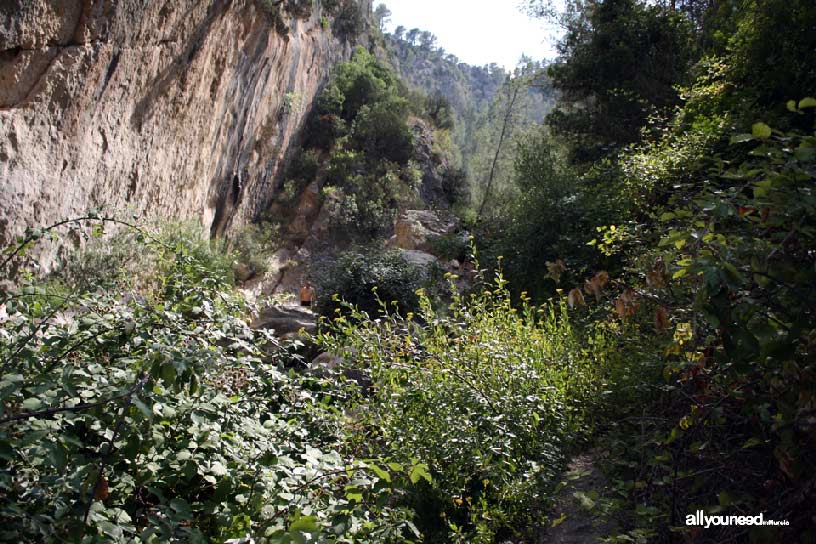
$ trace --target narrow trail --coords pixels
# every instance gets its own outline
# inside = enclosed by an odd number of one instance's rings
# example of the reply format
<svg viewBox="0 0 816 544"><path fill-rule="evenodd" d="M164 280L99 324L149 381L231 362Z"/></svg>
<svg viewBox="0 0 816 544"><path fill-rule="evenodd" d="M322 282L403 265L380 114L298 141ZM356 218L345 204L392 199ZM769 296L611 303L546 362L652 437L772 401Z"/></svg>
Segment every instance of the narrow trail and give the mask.
<svg viewBox="0 0 816 544"><path fill-rule="evenodd" d="M600 542L602 538L614 533L615 527L614 522L601 515L597 495L603 496L608 484L607 480L597 467L600 456L596 450L591 450L573 458L564 476L567 485L558 493L552 512L555 526L547 527L537 540L537 544L590 544Z"/></svg>

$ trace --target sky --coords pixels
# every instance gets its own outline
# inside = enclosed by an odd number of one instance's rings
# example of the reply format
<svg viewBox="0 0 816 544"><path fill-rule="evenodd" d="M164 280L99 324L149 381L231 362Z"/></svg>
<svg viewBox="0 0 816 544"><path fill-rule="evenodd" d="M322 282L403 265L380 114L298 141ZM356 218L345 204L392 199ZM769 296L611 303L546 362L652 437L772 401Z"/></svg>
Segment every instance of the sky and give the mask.
<svg viewBox="0 0 816 544"><path fill-rule="evenodd" d="M386 29L389 33L400 24L407 29L417 28L429 31L437 36L439 46L468 64L480 66L494 62L506 68L514 68L523 53L537 60L555 57L552 25L530 17L521 11L519 7L521 0L374 0L374 6L384 2L393 13Z"/></svg>

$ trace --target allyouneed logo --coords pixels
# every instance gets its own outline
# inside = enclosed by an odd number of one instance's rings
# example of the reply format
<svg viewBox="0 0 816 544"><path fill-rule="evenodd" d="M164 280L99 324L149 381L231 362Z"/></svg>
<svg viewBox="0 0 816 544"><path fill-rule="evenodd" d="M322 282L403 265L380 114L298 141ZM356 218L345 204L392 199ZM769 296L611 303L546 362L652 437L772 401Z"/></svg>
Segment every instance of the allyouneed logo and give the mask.
<svg viewBox="0 0 816 544"><path fill-rule="evenodd" d="M785 526L790 525L787 520L780 521L776 520L765 520L763 513L753 516L742 516L706 515L703 510L698 510L693 514L686 515L686 526L700 526L707 528L714 526L742 526L746 525Z"/></svg>

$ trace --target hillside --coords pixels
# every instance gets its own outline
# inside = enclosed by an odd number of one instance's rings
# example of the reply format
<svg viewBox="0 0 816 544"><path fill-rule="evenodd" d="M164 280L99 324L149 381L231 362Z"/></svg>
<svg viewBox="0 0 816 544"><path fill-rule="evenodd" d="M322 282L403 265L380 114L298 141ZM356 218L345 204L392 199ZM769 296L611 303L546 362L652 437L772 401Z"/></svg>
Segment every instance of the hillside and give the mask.
<svg viewBox="0 0 816 544"><path fill-rule="evenodd" d="M428 96L429 100L437 102L432 106L449 112L453 143L474 194L479 194L496 149L514 81L519 83L524 75L528 80L521 98L514 104L511 132L520 136L528 128L541 123L554 106L556 95L546 74L546 61L520 58L519 66L510 71L494 64L479 66L468 65L436 45L437 38L429 32L417 29L407 30L399 26L394 32L383 36L384 54L404 82L410 87ZM503 153L500 177L509 178L512 167L507 153Z"/></svg>

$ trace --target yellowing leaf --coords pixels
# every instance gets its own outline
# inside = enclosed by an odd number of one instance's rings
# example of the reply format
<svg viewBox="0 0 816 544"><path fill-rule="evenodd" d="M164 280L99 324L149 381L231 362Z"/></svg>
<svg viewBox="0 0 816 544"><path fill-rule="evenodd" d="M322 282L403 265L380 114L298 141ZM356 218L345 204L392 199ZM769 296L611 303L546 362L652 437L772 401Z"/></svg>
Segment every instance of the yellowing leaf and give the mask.
<svg viewBox="0 0 816 544"><path fill-rule="evenodd" d="M663 332L667 330L669 326L669 316L668 311L664 306L659 306L655 311L654 320L656 329L661 332Z"/></svg>
<svg viewBox="0 0 816 544"><path fill-rule="evenodd" d="M571 309L573 309L576 307L580 307L585 306L585 300L583 295L580 289L574 288L569 292L568 297L568 304Z"/></svg>

